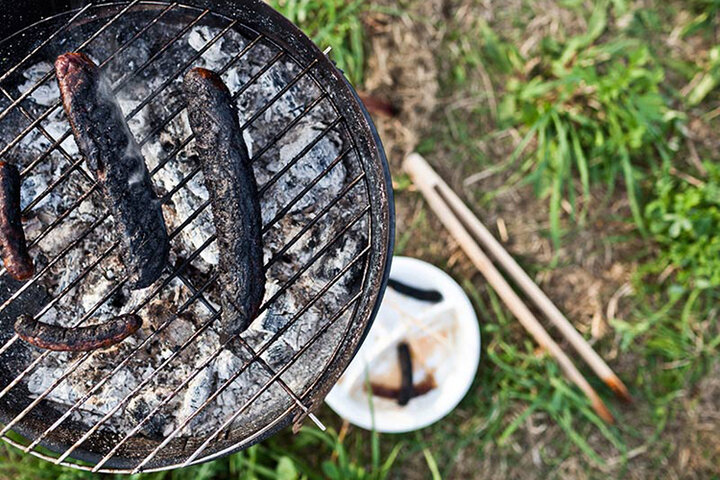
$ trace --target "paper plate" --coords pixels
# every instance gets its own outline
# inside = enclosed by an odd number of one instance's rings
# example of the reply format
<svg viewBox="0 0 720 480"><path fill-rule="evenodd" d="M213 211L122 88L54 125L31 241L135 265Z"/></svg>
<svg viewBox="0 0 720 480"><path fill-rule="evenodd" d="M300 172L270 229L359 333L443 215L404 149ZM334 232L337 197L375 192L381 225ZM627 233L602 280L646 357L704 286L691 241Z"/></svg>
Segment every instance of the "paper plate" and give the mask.
<svg viewBox="0 0 720 480"><path fill-rule="evenodd" d="M480 355L480 333L477 318L470 301L460 286L449 275L427 262L407 257L394 257L390 278L420 289L440 291L444 299L438 303L420 301L402 294L388 287L377 316L365 341L352 362L326 399L327 404L338 414L353 424L366 429L374 429L380 432L397 433L417 430L438 421L454 409L468 391L477 371ZM434 385L428 392L412 398L406 406L400 406L396 400L375 395L368 392L399 388L400 380L397 346L402 341L409 343L412 354L414 384L417 390L423 391Z"/></svg>

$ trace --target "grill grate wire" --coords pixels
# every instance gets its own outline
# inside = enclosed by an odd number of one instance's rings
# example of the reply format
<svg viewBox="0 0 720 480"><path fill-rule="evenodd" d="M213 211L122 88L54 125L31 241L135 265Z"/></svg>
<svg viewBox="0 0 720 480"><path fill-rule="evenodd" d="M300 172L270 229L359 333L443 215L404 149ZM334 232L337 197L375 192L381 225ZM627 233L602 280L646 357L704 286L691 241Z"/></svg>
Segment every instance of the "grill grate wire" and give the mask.
<svg viewBox="0 0 720 480"><path fill-rule="evenodd" d="M293 402L286 413L298 409L322 426L302 401L312 389L318 378L299 395L291 390L281 377L330 327L357 304L365 285L341 307L281 369L275 371L260 357L280 337L354 266L365 260L371 248L369 243L329 282L316 294L277 332L256 351L239 336L229 338L142 419L94 466L81 466L68 461L70 455L124 405L146 386L221 315L204 295L208 288L217 278L217 273L198 288L184 273L190 263L215 241L214 234L177 267L166 266L166 277L132 312L137 313L146 307L175 277L185 284L191 295L176 311L124 358L118 360L118 365L41 434L25 445L7 436L9 432L62 382L93 355L87 352L74 361L61 376L0 431L5 441L37 456L56 463L96 471L121 471L102 468L128 440L141 431L144 425L233 341L238 341L251 357L205 401L186 418L151 452L132 469L132 473L138 473L199 414L251 365L256 362L270 374L270 379L200 444L182 463L187 465L201 461L203 452L233 421L274 384L278 384ZM57 458L36 450L42 441L95 393L141 349L149 343L196 301L201 302L213 315L133 390ZM15 108L30 122L18 136L0 150L0 157L4 156L35 128L50 141L50 146L21 172L25 177L54 151L58 151L70 165L24 209L25 215L76 171L84 176L90 187L28 244L31 250L83 202L98 191L99 184L82 167L84 160L79 154L74 158L60 145L72 134L69 129L56 140L40 123L62 105L58 101L35 118L22 106L22 102L45 82L55 77L52 69L34 85L15 99L3 86L0 91L11 103L0 114L0 122ZM310 77L322 92L250 158L254 163L329 95L311 74L317 59L307 65L243 124L243 130L248 127L303 78ZM353 227L372 210L368 204L318 250L259 310L264 311L285 292ZM273 254L265 266L266 270L281 258L306 233L332 210L343 197L367 179L363 171L354 178L298 232ZM259 44L274 45L277 53L232 96L237 99L287 53L264 34L256 32L256 36L224 66L220 73L224 73ZM129 120L166 89L181 74L238 23L232 20L125 117ZM27 282L0 306L0 314L25 291L40 279L106 219L102 216L76 237ZM340 126L352 141L343 118L336 110L337 117L268 181L258 189L261 196L331 131ZM359 154L354 144L346 148L263 227L264 235L274 226L324 177L352 151ZM179 31L143 64L129 72L112 86L117 92L158 58L211 11L205 9ZM39 319L119 247L117 240L99 255L34 316ZM94 6L89 3L73 15L70 20L0 77L0 84ZM100 64L105 65L145 33L165 15L181 5L175 2L167 6ZM127 12L140 4L141 0L134 0L124 7L74 50L84 49ZM82 325L128 281L125 276L73 325ZM46 351L39 356L0 392L1 399L14 388L51 353ZM173 111L138 143L142 146L180 115L184 106ZM150 172L153 176L193 140L191 133ZM209 206L206 200L176 229L170 233L171 241ZM201 171L197 166L165 195L169 199ZM19 338L15 334L0 349L1 355ZM0 275L7 274L3 267Z"/></svg>

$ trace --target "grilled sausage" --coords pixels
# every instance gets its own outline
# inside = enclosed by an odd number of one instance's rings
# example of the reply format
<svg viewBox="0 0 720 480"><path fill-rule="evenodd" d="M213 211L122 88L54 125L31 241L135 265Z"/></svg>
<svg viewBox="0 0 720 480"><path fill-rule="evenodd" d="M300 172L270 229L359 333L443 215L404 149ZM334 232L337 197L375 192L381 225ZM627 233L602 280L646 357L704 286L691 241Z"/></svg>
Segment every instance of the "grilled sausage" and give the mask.
<svg viewBox="0 0 720 480"><path fill-rule="evenodd" d="M33 261L28 252L26 241L21 222L20 193L20 175L16 166L0 161L0 246L2 250L3 264L10 275L16 280L23 281L28 279L34 275L35 270Z"/></svg>
<svg viewBox="0 0 720 480"><path fill-rule="evenodd" d="M443 298L442 293L436 290L429 290L417 288L394 279L389 279L387 285L392 289L402 294L418 300L434 303L442 302Z"/></svg>
<svg viewBox="0 0 720 480"><path fill-rule="evenodd" d="M142 326L142 320L139 316L132 314L127 314L116 317L105 323L82 327L71 328L49 324L35 320L30 315L20 315L14 326L15 332L25 341L40 348L56 351L88 351L111 346L120 342L137 331Z"/></svg>
<svg viewBox="0 0 720 480"><path fill-rule="evenodd" d="M411 353L409 345L405 342L400 342L397 347L398 359L400 365L401 375L401 386L398 392L397 403L401 406L407 405L413 395L413 371Z"/></svg>
<svg viewBox="0 0 720 480"><path fill-rule="evenodd" d="M196 68L189 71L185 77L184 82L190 124L195 135L196 149L202 163L205 184L209 192L219 248L219 281L221 286L222 322L224 334L232 335L244 331L256 316L264 295L265 287L260 209L257 186L239 124L238 117L230 92L217 74L206 69Z"/></svg>
<svg viewBox="0 0 720 480"><path fill-rule="evenodd" d="M121 238L121 252L131 287L137 289L148 287L159 277L167 260L169 248L168 236L160 203L153 189L152 182L140 149L126 122L108 81L91 59L82 53L67 53L56 58L55 68L64 108L71 125L78 146L101 185Z"/></svg>
<svg viewBox="0 0 720 480"><path fill-rule="evenodd" d="M368 390L375 396L383 398L392 399L397 401L400 395L400 388L389 386L371 381L369 384L369 389L367 385L363 386L364 390ZM424 395L438 387L432 375L427 375L423 381L413 385L411 398L415 398Z"/></svg>

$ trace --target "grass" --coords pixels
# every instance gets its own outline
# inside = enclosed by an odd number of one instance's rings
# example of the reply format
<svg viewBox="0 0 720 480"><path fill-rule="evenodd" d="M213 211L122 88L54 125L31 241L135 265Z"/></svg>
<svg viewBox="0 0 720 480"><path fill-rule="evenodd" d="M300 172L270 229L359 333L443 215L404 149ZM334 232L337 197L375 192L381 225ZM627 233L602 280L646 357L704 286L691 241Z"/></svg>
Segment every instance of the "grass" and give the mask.
<svg viewBox="0 0 720 480"><path fill-rule="evenodd" d="M688 290L699 289L713 289L720 286L720 238L717 234L720 230L720 169L714 163L706 162L704 168L707 173L705 180L685 176L681 178L668 173L657 178L653 192L654 198L646 207L645 213L653 238L662 248L663 255L658 256L656 270L662 271L666 268L676 269L677 273L673 278L679 282L672 287Z"/></svg>
<svg viewBox="0 0 720 480"><path fill-rule="evenodd" d="M634 231L605 239L612 249L629 242L641 247L630 257L617 259L638 264L632 277L633 289L621 316L609 319L616 338L596 345L602 353L614 349L635 366L624 373L644 411L616 427L604 428L589 412L585 403L544 357L538 357L524 338L508 337L515 329L501 306L482 308L479 299L496 303L491 292L480 292L475 298L479 313L498 325L484 331L485 365L494 376L481 386L498 393L471 406L478 420L478 433L489 440L463 439L461 451L472 445L483 453L501 451L494 459L496 464L520 457L510 449L531 417L550 418L562 433L553 435L555 445L543 447L551 456L540 460L552 473L570 461L585 465L584 476L604 478L609 471L620 477L634 464L623 456L643 454L647 476L656 476L663 457L679 450L670 432L686 415L679 400L693 393L713 370L720 338L715 327L717 292L714 246L720 237L715 225L717 180L715 168L707 163L685 161L691 154L684 148L689 117L714 115L717 53L712 33L716 26L717 3L697 2L689 8L676 4L648 8L619 2L564 2L552 12L568 11L582 20L582 32L563 32L567 18L560 19L560 31L534 38L534 48L520 48L530 43L526 27L545 5L534 11L528 1L523 16L514 10L499 30L492 27L480 14L474 21L460 20L448 37L444 90L451 106L464 97L482 95L487 101L469 108L447 107L431 138L420 144L428 158L445 159L466 178L479 171L492 180L468 192L476 207L502 211L506 193L531 187L546 206L549 219L545 233L552 241L557 253L573 250L572 238L599 221L611 223L596 214L623 195L629 206L619 221L636 225ZM664 46L671 32L681 32L682 41L706 42L691 60ZM508 132L517 134L505 160L498 153ZM531 271L564 267L557 260L544 265L526 265ZM482 74L491 77L493 91L488 93ZM448 473L457 471L450 458ZM703 152L711 162L713 152Z"/></svg>
<svg viewBox="0 0 720 480"><path fill-rule="evenodd" d="M360 0L345 1L331 0L273 0L268 2L294 23L302 26L304 30L320 48L332 47L332 57L353 84L358 85L362 83L365 64L364 28L362 22L363 13L369 9L367 3Z"/></svg>
<svg viewBox="0 0 720 480"><path fill-rule="evenodd" d="M150 479L219 479L552 478L645 478L692 475L702 479L717 475L719 437L694 427L691 416L704 416L703 393L716 374L720 329L716 318L720 281L720 171L713 147L719 140L715 123L720 102L720 46L716 36L720 2L713 0L682 2L581 1L509 2L507 8L484 9L486 1L460 0L449 14L427 9L423 1L403 0L389 21L430 25L443 39L437 55L441 87L440 107L418 148L465 193L478 212L504 214L510 227L525 227L529 219L541 226L536 242L548 239L554 254L542 257L530 244L516 246L519 260L532 275L555 274L545 287L562 301L562 285L577 283L562 276L584 266L583 241L598 236L602 248L615 253L610 268L620 264L627 273L619 280L606 280L605 266L591 271L593 279L614 289L603 293L604 308L622 282L626 291L608 320L610 334L592 340L630 387L637 403L632 408L613 403L611 393L586 369L587 376L621 422L609 427L599 420L584 397L567 381L554 362L533 343L496 296L463 260L403 174L394 176L398 206L409 213L398 226L397 253L421 257L445 269L462 283L480 317L483 342L482 365L468 395L447 419L421 431L393 437L346 427L326 408L320 415L331 428L326 434L308 426L297 437L285 432L243 452L189 469L139 476ZM274 0L269 2L302 27L322 47L333 46L333 57L355 85L362 85L370 50L363 23L374 11L388 12L387 2L324 0ZM58 468L4 446L0 451L0 478L92 478L88 473ZM709 125L710 147L698 140L697 123ZM568 306L590 302L572 291ZM462 180L480 172L483 180L463 184ZM573 316L588 337L589 326ZM695 155L686 145L698 142Z"/></svg>
<svg viewBox="0 0 720 480"><path fill-rule="evenodd" d="M607 426L597 417L584 397L568 385L554 361L543 354L539 354L536 346L528 338L509 338L507 334L514 331L515 321L501 304L499 299L492 291L482 292L472 283L468 281L462 286L469 292L481 319L493 318L496 322L484 324L482 330L484 344L484 366L472 391L459 407L459 415L472 418L461 426L456 438L451 439L455 448L450 451L439 449L438 454L444 467L444 476L448 477L457 465L459 452L469 448L480 449L491 443L502 449L512 448L519 430L525 426L530 416L542 415L559 425L567 437L595 464L602 466L605 462L601 456L585 439L592 432L599 432L609 444L624 452L626 448L619 436L617 428ZM430 445L445 444L449 442L448 436L456 437L454 433L439 428L428 432ZM603 390L596 382L595 387Z"/></svg>
<svg viewBox="0 0 720 480"><path fill-rule="evenodd" d="M670 107L668 98L662 91L664 72L642 39L613 35L609 38L608 18L612 11L608 2L594 2L588 20L587 31L562 43L548 37L542 41L531 68L527 72L528 61L515 52L508 54L508 48L493 47L497 51L504 50L509 58L500 60L501 53L495 55L502 71L513 64L500 110L501 125L523 128L527 132L512 157L519 157L532 141L534 150L517 171L516 177L533 184L537 193L549 199L550 231L555 246L560 246L561 230L560 221L562 200L569 201L572 216L582 221L591 203L590 185L603 181L611 193L620 176L626 188L634 220L641 231L645 230L638 185L650 171L660 168L672 155L671 136L683 115ZM576 179L580 182L582 199L577 199L574 183Z"/></svg>
<svg viewBox="0 0 720 480"><path fill-rule="evenodd" d="M385 480L404 444L398 443L391 447L387 455L383 456L380 437L377 433L371 435L368 450L356 444L349 450L342 437L332 428L325 432L312 428L303 428L299 434L291 438L286 434L223 459L173 471L138 475L132 477L150 480L203 480L227 478L247 480L320 480L324 479L341 480ZM0 450L0 478L24 480L54 479L65 480L76 480L96 478L95 474L68 468L58 467L29 455L24 455L4 445ZM361 450L368 454L368 462L360 461ZM115 478L127 478L116 474Z"/></svg>

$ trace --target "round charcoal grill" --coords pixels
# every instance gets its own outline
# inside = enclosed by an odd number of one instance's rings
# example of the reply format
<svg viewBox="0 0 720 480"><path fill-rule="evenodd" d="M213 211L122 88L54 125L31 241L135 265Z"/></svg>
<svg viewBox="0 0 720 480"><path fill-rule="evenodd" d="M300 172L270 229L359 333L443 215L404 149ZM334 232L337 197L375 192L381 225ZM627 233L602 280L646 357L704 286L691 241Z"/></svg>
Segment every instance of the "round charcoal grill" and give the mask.
<svg viewBox="0 0 720 480"><path fill-rule="evenodd" d="M290 425L299 426L317 407L352 358L370 324L384 289L392 248L394 214L386 159L372 122L348 82L321 51L291 23L260 1L196 0L189 4L148 1L104 3L36 1L27 2L19 11L0 14L14 32L0 44L0 157L21 167L24 226L38 273L28 283L16 282L0 269L0 419L4 441L51 462L101 472L153 471L199 463L245 448ZM221 72L234 97L260 190L267 289L260 315L244 334L229 339L220 335L215 235L209 203L181 95L181 76L195 65ZM117 250L118 243L104 199L75 144L59 100L52 64L57 54L82 50L103 67L143 153L162 203L173 250L163 276L147 290L129 291ZM141 331L113 348L85 353L47 352L28 345L14 335L12 324L21 311L43 321L71 326L103 321L120 313L135 312L145 320Z"/></svg>

